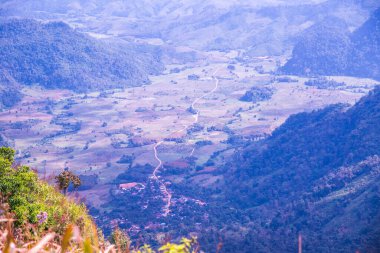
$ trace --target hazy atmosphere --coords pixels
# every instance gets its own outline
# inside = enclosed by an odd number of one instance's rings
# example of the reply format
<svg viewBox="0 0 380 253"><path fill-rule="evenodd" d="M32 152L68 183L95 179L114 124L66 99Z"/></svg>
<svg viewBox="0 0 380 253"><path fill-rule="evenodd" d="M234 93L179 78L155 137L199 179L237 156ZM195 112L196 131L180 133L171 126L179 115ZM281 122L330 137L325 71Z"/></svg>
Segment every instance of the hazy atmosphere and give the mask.
<svg viewBox="0 0 380 253"><path fill-rule="evenodd" d="M380 253L380 87L380 2L373 0L191 0L22 0L0 0L0 151L0 252L100 252L163 253L347 252Z"/></svg>

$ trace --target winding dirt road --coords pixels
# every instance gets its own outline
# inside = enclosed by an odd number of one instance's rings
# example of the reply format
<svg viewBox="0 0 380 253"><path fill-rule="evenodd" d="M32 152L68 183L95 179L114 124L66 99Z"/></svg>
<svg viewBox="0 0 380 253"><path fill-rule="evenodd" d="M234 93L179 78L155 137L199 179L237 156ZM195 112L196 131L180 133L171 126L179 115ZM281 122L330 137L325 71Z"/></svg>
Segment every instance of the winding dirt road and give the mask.
<svg viewBox="0 0 380 253"><path fill-rule="evenodd" d="M152 174L152 179L156 180L159 184L160 185L159 187L161 192L164 196L164 200L166 203L163 209L163 214L161 215L165 217L170 213L170 209L172 202L172 195L168 189L162 179L161 181L157 175L157 174L162 166L163 162L162 161L159 157L157 149L160 145L164 143L164 139L155 144L153 148L154 152L155 159L158 161L158 165L155 168ZM190 124L185 126L181 129L174 132L169 135L170 136L174 134L180 133L187 130L188 128L199 121L199 111L195 106L200 100L213 93L218 89L219 83L219 79L215 76L219 69L218 69L213 73L212 78L215 82L215 87L210 91L206 93L200 97L194 100L192 104L191 105L192 111L193 109L196 113L192 116L194 117L194 122ZM193 149L191 153L191 155L192 155L195 149Z"/></svg>

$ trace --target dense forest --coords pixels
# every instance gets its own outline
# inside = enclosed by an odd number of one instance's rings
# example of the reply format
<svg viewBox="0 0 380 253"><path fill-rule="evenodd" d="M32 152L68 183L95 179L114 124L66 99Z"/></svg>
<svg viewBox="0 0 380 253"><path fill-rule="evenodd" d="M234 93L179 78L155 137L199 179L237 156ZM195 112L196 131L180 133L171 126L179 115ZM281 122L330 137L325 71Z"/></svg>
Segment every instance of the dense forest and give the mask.
<svg viewBox="0 0 380 253"><path fill-rule="evenodd" d="M163 68L160 58L160 51L150 46L127 44L109 43L92 38L76 31L63 22L42 23L37 21L26 19L13 19L0 22L0 56L2 60L0 64L0 70L5 71L20 84L39 84L47 88L64 88L82 92L87 90L118 88L129 86L140 86L149 82L148 75L159 73Z"/></svg>

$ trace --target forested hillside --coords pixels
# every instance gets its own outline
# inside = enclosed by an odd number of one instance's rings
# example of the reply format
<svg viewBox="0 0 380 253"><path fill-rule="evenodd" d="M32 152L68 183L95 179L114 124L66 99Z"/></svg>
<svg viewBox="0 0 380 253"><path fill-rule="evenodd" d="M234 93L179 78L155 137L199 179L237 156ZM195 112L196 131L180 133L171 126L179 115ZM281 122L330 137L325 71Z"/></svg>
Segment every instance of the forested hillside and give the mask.
<svg viewBox="0 0 380 253"><path fill-rule="evenodd" d="M379 210L380 206L379 184L380 174L380 128L380 89L379 87L350 108L344 105L336 105L310 113L303 113L292 116L266 140L250 146L238 153L235 160L227 168L235 168L233 172L226 170L228 190L225 199L236 207L244 209L254 224L254 241L267 241L271 238L275 238L268 247L275 252L288 252L297 233L305 234L306 248L311 252L331 252L327 249L334 249L334 252L354 252L357 248L364 252L377 252L380 248L379 242L380 234L379 226L380 218Z"/></svg>
<svg viewBox="0 0 380 253"><path fill-rule="evenodd" d="M311 75L346 75L368 77L376 79L380 79L380 29L380 9L377 9L365 23L355 31L350 34L347 27L343 21L325 22L317 24L306 30L300 38L298 42L294 47L292 56L282 69L286 73L290 74Z"/></svg>
<svg viewBox="0 0 380 253"><path fill-rule="evenodd" d="M132 45L112 45L77 32L64 23L60 22L43 23L31 20L17 19L3 20L0 24L0 56L2 60L0 64L0 70L7 73L18 82L26 85L39 84L47 88L64 88L82 92L97 89L103 90L113 88L120 88L128 86L140 86L149 82L148 75L158 73L164 68L160 62L160 53L150 49Z"/></svg>

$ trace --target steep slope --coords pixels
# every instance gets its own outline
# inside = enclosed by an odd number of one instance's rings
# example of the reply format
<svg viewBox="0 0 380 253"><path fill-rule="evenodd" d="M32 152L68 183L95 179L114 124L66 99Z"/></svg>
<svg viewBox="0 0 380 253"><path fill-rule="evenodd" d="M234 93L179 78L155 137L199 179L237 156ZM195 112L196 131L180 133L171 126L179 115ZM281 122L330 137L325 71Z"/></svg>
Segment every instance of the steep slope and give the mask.
<svg viewBox="0 0 380 253"><path fill-rule="evenodd" d="M13 20L3 20L0 24L0 56L2 60L0 64L0 69L6 72L19 83L29 85L37 83L47 88L65 88L80 91L99 89L119 88L127 86L139 86L149 82L148 75L157 73L163 68L159 60L159 54L155 55L143 48L127 45L122 48L105 43L77 32L64 23L60 22L44 23L28 20L11 19Z"/></svg>
<svg viewBox="0 0 380 253"><path fill-rule="evenodd" d="M315 75L348 75L380 79L380 9L377 9L366 22L353 33L348 35L348 29L336 22L332 25L321 24L315 25L306 31L294 48L291 59L285 65L282 69L285 73L291 74L308 75L310 74Z"/></svg>

